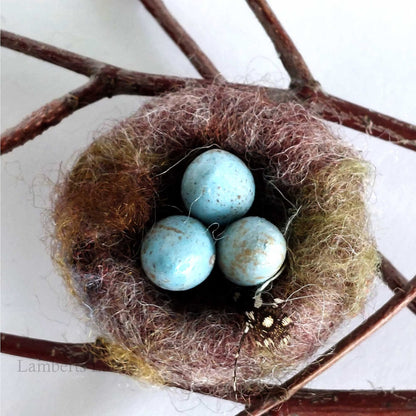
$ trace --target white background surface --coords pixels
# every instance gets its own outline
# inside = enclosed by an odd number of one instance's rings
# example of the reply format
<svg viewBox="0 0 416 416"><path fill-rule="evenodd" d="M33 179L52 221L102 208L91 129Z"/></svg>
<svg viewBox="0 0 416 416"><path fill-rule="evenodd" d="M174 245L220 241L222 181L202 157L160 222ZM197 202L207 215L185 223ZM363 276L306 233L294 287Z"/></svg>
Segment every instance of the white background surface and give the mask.
<svg viewBox="0 0 416 416"><path fill-rule="evenodd" d="M39 137L2 157L2 331L58 341L79 342L95 339L84 316L72 302L50 260L47 238L47 214L50 193L60 168L66 170L74 159L74 155L90 143L96 132L133 112L146 99L122 96L104 100L79 111ZM416 4L411 1L305 1L272 1L271 5L300 50L314 75L327 92L416 124L416 50L414 44L416 37ZM2 0L1 25L5 29L116 65L145 72L198 77L197 73L137 0ZM28 372L37 361L2 355L2 415L63 415L233 415L242 409L240 405L199 395L145 386L125 376L78 370L68 367L47 371ZM198 0L168 0L168 6L228 80L287 87L288 79L267 37L244 1ZM371 206L375 233L380 249L408 279L416 273L416 153L335 125L334 130L358 147L377 169ZM309 387L322 388L403 389L416 387L416 317L405 309L371 338L314 381ZM2 131L14 125L33 110L85 82L85 77L3 48L2 53ZM367 308L370 313L381 306L392 293L379 284Z"/></svg>

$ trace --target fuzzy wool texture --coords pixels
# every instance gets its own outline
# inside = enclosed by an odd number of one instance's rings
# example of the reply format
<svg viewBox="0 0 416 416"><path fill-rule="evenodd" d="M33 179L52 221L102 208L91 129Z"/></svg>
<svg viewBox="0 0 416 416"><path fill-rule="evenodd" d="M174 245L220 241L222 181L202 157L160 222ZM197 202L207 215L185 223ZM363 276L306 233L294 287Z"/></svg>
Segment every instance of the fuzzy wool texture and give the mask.
<svg viewBox="0 0 416 416"><path fill-rule="evenodd" d="M293 322L287 327L288 343L283 343L277 338L265 346L256 326L243 338L237 365L237 388L243 394L252 394L264 389L267 383L276 383L314 354L341 323L361 310L378 270L379 261L366 210L367 187L372 170L352 148L333 135L321 121L298 104L289 102L273 103L259 91L255 93L214 84L205 88L189 88L153 99L136 113L96 139L83 153L56 189L54 211L55 231L54 256L71 290L87 308L90 315L106 341L97 355L107 360L115 368L149 381L227 397L232 393L235 358L246 323L245 311L254 310L256 316L269 314L277 319L287 315ZM143 274L138 255L142 238L156 221L173 214L188 214L180 201L180 179L187 165L206 148L218 147L233 153L246 162L256 180L256 200L248 214L264 217L287 233L288 253L286 271L261 294L264 305L256 310L253 305L253 290L240 288L227 281L216 267L205 283L192 290L174 293L158 289ZM278 308L270 305L278 298Z"/></svg>

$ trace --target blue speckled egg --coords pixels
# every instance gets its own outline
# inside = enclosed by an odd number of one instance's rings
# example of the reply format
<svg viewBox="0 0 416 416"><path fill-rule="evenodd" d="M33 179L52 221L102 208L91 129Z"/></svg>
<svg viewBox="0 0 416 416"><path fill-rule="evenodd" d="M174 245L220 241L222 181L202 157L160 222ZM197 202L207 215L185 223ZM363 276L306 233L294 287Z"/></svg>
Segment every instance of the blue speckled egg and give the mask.
<svg viewBox="0 0 416 416"><path fill-rule="evenodd" d="M173 291L182 291L190 289L198 285L206 279L212 270L215 260L215 245L210 233L199 221L193 218L184 216L170 216L156 223L144 238L141 249L141 259L142 267L146 275L153 283L162 288Z"/></svg>
<svg viewBox="0 0 416 416"><path fill-rule="evenodd" d="M226 151L217 149L213 149L203 153L190 163L185 172L182 180L181 193L184 204L191 214L207 224L218 223L222 225L227 224L243 216L250 208L253 202L255 194L255 186L253 175L241 159Z"/></svg>
<svg viewBox="0 0 416 416"><path fill-rule="evenodd" d="M282 234L277 227L265 219L258 217L245 217L229 225L224 232L223 237L219 240L217 248L218 260L219 266L226 278L236 284L243 286L252 286L261 284L271 277L275 275L284 262L286 254L286 242Z"/></svg>

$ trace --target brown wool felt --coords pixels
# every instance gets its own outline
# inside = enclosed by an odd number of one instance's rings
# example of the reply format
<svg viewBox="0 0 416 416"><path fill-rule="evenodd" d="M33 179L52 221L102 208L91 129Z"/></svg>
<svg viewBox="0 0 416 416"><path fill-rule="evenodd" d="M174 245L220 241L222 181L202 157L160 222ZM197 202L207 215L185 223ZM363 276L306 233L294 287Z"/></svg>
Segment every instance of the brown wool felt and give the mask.
<svg viewBox="0 0 416 416"><path fill-rule="evenodd" d="M81 155L71 170L57 187L54 210L55 232L55 257L72 291L86 307L105 340L97 354L116 368L150 381L225 396L232 391L235 357L241 340L241 348L237 364L237 389L246 395L261 390L266 383L275 383L314 354L342 322L360 311L378 267L377 252L370 232L365 202L369 168L353 149L332 134L322 122L296 103L272 103L259 91L255 93L213 85L206 88L190 88L154 99L136 113L96 139ZM287 233L288 251L286 271L263 292L261 308L253 308L253 290L240 288L227 281L216 267L206 282L194 289L183 292L169 292L157 288L146 278L141 268L138 254L143 236L156 221L173 214L187 214L180 199L180 181L184 169L198 154L211 147L221 148L237 155L247 163L256 179L256 201L248 214L265 217ZM279 324L286 315L292 322L284 328L288 343L282 342L280 331L275 332L266 347L261 332L261 317L272 315ZM245 311L253 311L256 325L241 339L247 318ZM270 306L277 299L278 307Z"/></svg>

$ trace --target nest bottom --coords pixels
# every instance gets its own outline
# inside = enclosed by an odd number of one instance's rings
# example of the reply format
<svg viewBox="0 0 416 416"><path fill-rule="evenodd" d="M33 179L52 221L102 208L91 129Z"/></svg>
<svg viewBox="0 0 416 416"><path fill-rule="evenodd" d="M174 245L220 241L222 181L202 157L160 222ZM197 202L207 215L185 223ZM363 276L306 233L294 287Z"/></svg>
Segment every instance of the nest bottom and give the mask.
<svg viewBox="0 0 416 416"><path fill-rule="evenodd" d="M323 123L296 103L271 103L260 91L256 93L213 85L206 88L192 88L154 99L134 114L94 141L82 154L57 189L54 211L56 249L54 255L72 291L88 309L93 320L107 341L97 353L117 369L159 383L226 396L232 391L236 352L240 349L237 367L237 383L239 391L250 394L262 389L266 383L275 383L311 356L328 338L344 319L360 311L378 267L377 251L370 233L365 201L369 167L352 149L331 133ZM203 285L182 293L172 293L156 288L145 277L138 260L141 239L155 221L171 214L187 214L178 197L181 176L188 163L204 148L215 146L234 153L245 161L255 176L257 193L255 202L249 214L262 216L288 232L288 254L286 272L263 292L261 308L253 307L253 290L240 288L228 282L216 268ZM246 312L250 312L252 328L241 338L248 318ZM274 324L265 331L262 319L272 316Z"/></svg>

